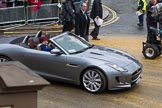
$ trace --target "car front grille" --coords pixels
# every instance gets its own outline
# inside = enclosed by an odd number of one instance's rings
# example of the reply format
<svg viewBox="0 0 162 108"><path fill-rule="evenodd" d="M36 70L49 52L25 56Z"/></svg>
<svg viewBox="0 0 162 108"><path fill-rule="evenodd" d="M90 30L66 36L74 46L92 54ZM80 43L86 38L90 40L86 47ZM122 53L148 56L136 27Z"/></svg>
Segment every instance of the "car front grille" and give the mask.
<svg viewBox="0 0 162 108"><path fill-rule="evenodd" d="M140 69L136 70L132 75L132 83L138 80L142 71L141 67Z"/></svg>

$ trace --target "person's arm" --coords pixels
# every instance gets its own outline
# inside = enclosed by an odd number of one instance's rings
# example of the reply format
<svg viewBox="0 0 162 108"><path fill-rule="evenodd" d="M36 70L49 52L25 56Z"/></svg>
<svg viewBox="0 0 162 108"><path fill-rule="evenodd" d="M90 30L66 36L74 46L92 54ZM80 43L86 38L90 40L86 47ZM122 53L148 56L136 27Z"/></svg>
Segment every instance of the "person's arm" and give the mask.
<svg viewBox="0 0 162 108"><path fill-rule="evenodd" d="M140 11L138 10L142 10L142 9L144 5L144 4L143 0L140 0L139 5L137 10Z"/></svg>
<svg viewBox="0 0 162 108"><path fill-rule="evenodd" d="M76 13L76 9L75 6L74 1L70 2L73 4L71 4L74 11L73 13L75 14Z"/></svg>
<svg viewBox="0 0 162 108"><path fill-rule="evenodd" d="M89 34L90 23L90 19L87 13L88 21L88 23L87 28L88 26L87 30L88 36Z"/></svg>
<svg viewBox="0 0 162 108"><path fill-rule="evenodd" d="M40 6L42 5L42 1L40 0L38 0L38 1L37 5Z"/></svg>
<svg viewBox="0 0 162 108"><path fill-rule="evenodd" d="M99 1L95 0L97 1L94 1L94 5L95 11L96 16L99 16Z"/></svg>
<svg viewBox="0 0 162 108"><path fill-rule="evenodd" d="M47 46L43 44L40 46L42 51L50 51L54 48L50 47L45 47Z"/></svg>
<svg viewBox="0 0 162 108"><path fill-rule="evenodd" d="M80 17L79 13L76 13L75 20L75 33L76 35L80 35L79 26Z"/></svg>
<svg viewBox="0 0 162 108"><path fill-rule="evenodd" d="M33 1L35 0L29 0L30 5L35 5L37 4Z"/></svg>
<svg viewBox="0 0 162 108"><path fill-rule="evenodd" d="M71 18L75 18L74 17L73 11L72 4L71 2L73 1L67 1L65 4L65 8L67 12Z"/></svg>
<svg viewBox="0 0 162 108"><path fill-rule="evenodd" d="M147 15L146 21L150 23L151 22L152 23L156 23L157 21L157 16L152 16L151 9L152 5L148 4L146 8L146 17Z"/></svg>
<svg viewBox="0 0 162 108"><path fill-rule="evenodd" d="M153 7L149 4L148 6L147 4L146 11L146 15L148 19L149 17L149 19L154 17L151 16L152 12L151 14L151 7Z"/></svg>
<svg viewBox="0 0 162 108"><path fill-rule="evenodd" d="M102 19L102 9L101 11L102 7L102 4L100 0L96 0L95 2L94 0L94 9L95 19L97 17L101 17Z"/></svg>

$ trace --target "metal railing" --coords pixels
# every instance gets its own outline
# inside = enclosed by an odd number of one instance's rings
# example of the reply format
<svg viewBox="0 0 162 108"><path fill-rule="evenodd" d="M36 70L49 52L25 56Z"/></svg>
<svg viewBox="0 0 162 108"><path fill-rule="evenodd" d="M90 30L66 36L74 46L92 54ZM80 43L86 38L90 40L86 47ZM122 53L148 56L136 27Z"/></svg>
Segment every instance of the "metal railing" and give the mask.
<svg viewBox="0 0 162 108"><path fill-rule="evenodd" d="M57 20L59 19L59 9L57 5L58 4L43 4L45 5L41 5L38 9L37 11L34 11L31 9L36 7L34 6L28 6L27 5L26 10L27 14L26 12L27 17L27 19L26 17L28 23L33 22L42 21Z"/></svg>
<svg viewBox="0 0 162 108"><path fill-rule="evenodd" d="M17 6L19 7L14 7L0 8L0 24L4 24L19 23L25 23L26 20L25 19L26 16L24 10L25 10L24 6Z"/></svg>
<svg viewBox="0 0 162 108"><path fill-rule="evenodd" d="M58 7L58 3L54 4L44 4L39 7L37 11L33 11L32 9L36 6L25 6L27 7L22 6L10 7L4 8L0 8L0 26L3 25L16 24L20 24L24 25L31 24L37 22L37 23L42 22L46 22L51 21L58 22L60 20L59 15L60 17L60 12L61 8ZM75 6L76 10L79 10L80 6L80 2L75 2ZM89 10L91 6L91 0L89 0L88 5L89 3Z"/></svg>

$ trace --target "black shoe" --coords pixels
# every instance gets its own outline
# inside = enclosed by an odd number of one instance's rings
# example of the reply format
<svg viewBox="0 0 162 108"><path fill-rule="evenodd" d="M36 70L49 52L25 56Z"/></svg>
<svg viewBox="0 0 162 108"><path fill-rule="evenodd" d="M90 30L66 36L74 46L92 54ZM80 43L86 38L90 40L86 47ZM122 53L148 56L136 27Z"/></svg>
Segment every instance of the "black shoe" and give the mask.
<svg viewBox="0 0 162 108"><path fill-rule="evenodd" d="M100 38L92 38L92 40L100 40Z"/></svg>
<svg viewBox="0 0 162 108"><path fill-rule="evenodd" d="M136 24L139 26L143 26L143 24L141 23Z"/></svg>

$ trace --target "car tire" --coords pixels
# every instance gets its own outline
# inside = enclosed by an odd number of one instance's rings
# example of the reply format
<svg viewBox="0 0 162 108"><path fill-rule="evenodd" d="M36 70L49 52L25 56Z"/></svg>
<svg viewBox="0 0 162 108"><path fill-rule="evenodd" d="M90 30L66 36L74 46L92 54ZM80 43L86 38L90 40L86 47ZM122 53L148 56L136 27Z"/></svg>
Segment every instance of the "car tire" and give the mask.
<svg viewBox="0 0 162 108"><path fill-rule="evenodd" d="M143 49L143 54L145 58L150 59L155 59L159 54L160 53L158 48L157 45L151 44L146 44Z"/></svg>
<svg viewBox="0 0 162 108"><path fill-rule="evenodd" d="M162 54L161 51L162 50L161 45L158 45L158 48L159 52L157 56L160 56Z"/></svg>
<svg viewBox="0 0 162 108"><path fill-rule="evenodd" d="M0 55L0 63L5 62L11 61L11 59L9 57L3 56Z"/></svg>
<svg viewBox="0 0 162 108"><path fill-rule="evenodd" d="M82 76L82 84L84 89L91 93L95 93L95 94L103 92L106 88L107 86L107 80L105 76L100 70L93 68L91 69L87 69Z"/></svg>

